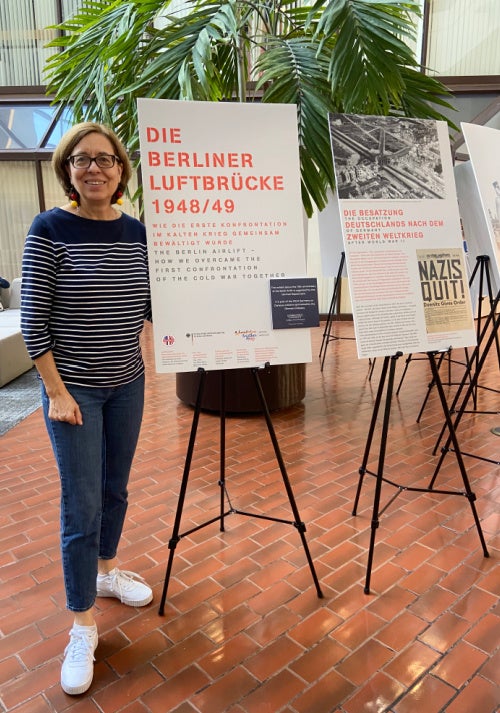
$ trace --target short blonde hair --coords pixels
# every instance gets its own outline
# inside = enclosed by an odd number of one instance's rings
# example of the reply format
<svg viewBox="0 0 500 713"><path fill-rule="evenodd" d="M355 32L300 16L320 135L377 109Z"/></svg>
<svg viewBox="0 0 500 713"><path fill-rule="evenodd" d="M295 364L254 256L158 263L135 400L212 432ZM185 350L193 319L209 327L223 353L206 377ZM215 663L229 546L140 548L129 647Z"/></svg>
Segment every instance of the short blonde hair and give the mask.
<svg viewBox="0 0 500 713"><path fill-rule="evenodd" d="M87 135L93 133L97 133L103 135L112 143L116 156L118 156L122 166L122 173L119 185L117 190L124 191L129 181L132 174L132 168L125 148L116 134L108 126L94 122L83 122L75 125L66 132L61 139L53 154L52 161L52 166L58 180L67 196L71 193L72 187L67 168L68 160L77 144ZM116 192L111 201L112 203L116 202Z"/></svg>

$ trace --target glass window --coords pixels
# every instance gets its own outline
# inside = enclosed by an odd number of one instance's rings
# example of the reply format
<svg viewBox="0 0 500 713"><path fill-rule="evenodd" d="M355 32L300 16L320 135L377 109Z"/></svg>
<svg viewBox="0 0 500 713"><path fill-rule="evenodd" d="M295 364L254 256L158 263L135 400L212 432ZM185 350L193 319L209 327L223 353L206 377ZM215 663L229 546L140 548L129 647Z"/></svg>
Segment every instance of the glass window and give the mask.
<svg viewBox="0 0 500 713"><path fill-rule="evenodd" d="M42 84L42 76L44 63L52 51L45 48L46 43L55 37L55 31L43 29L57 21L56 4L55 0L40 0L36 3L25 0L4 0L0 5L0 25L3 29L2 36L2 62L0 62L0 83L4 86L36 86Z"/></svg>
<svg viewBox="0 0 500 713"><path fill-rule="evenodd" d="M31 104L18 106L8 105L0 105L0 149L9 150L19 150L34 149L39 147L53 119L55 111L53 107Z"/></svg>
<svg viewBox="0 0 500 713"><path fill-rule="evenodd" d="M430 73L446 76L500 75L500 23L499 0L434 0L429 4L430 10L429 20L427 65Z"/></svg>
<svg viewBox="0 0 500 713"><path fill-rule="evenodd" d="M43 148L54 150L65 132L73 125L74 121L73 113L70 107L65 107L58 117L56 122L43 144Z"/></svg>
<svg viewBox="0 0 500 713"><path fill-rule="evenodd" d="M10 281L21 275L22 254L26 235L34 217L39 210L35 166L34 161L6 161L0 163L0 183L2 187L2 200L0 204L0 272L3 277Z"/></svg>
<svg viewBox="0 0 500 713"><path fill-rule="evenodd" d="M46 60L55 50L45 45L56 36L56 31L49 27L58 23L61 17L65 19L75 13L83 0L19 0L0 0L0 87L23 86L39 86L44 84L43 72Z"/></svg>
<svg viewBox="0 0 500 713"><path fill-rule="evenodd" d="M42 162L41 166L42 172L43 190L45 205L45 209L49 210L55 207L59 207L68 202L63 190L56 177L50 162Z"/></svg>
<svg viewBox="0 0 500 713"><path fill-rule="evenodd" d="M40 148L54 149L64 132L72 125L72 111L67 108L62 111L57 107L39 102L27 104L0 104L0 150L34 150ZM55 125L52 125L58 113L60 114Z"/></svg>

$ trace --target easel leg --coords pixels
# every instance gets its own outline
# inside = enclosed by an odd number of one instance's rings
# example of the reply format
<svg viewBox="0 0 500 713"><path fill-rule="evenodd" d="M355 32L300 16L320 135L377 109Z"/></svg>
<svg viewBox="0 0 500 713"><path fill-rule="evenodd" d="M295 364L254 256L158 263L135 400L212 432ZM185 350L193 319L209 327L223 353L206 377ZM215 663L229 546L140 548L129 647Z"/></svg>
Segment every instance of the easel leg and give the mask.
<svg viewBox="0 0 500 713"><path fill-rule="evenodd" d="M226 441L226 385L225 372L223 369L220 373L220 459L220 475L219 479L220 497L220 531L225 532L224 519L225 515L224 508L225 484L225 463Z"/></svg>
<svg viewBox="0 0 500 713"><path fill-rule="evenodd" d="M497 308L498 304L498 295L495 300L493 296L492 288L491 279L489 268L489 261L488 263L488 268L486 271L486 278L488 289L488 293L490 308L490 314L495 312ZM494 337L496 348L498 364L500 368L500 342L498 334L498 329L495 329L494 333Z"/></svg>
<svg viewBox="0 0 500 713"><path fill-rule="evenodd" d="M182 513L187 487L192 458L201 409L202 399L206 376L206 372L202 368L199 372L200 377L191 430L180 491L172 535L168 545L169 549L169 555L161 600L159 610L159 614L163 616L167 592L173 561L175 549L179 540L180 525Z"/></svg>
<svg viewBox="0 0 500 713"><path fill-rule="evenodd" d="M416 420L417 423L420 423L420 421L427 403L430 396L431 391L435 384L433 379L428 383L428 390L423 402L420 410ZM444 352L440 354L438 365L438 369L440 368L443 360L446 354L450 355L449 354L449 350L448 352ZM451 381L450 376L449 376L447 381Z"/></svg>
<svg viewBox="0 0 500 713"><path fill-rule="evenodd" d="M320 370L323 371L325 356L326 358L326 349L331 337L331 333L333 318L333 313L335 308L335 304L337 300L337 282L335 285L330 304L324 331L323 338L320 350L319 355L321 362Z"/></svg>
<svg viewBox="0 0 500 713"><path fill-rule="evenodd" d="M352 514L356 515L364 477L369 457L370 451L379 411L384 389L389 363L389 357L385 357L384 360L378 388L370 425L362 463L361 467L359 469L360 477L358 481L358 485L353 507Z"/></svg>
<svg viewBox="0 0 500 713"><path fill-rule="evenodd" d="M496 312L500 298L500 292L494 302L491 311L486 320L482 331L478 339L477 344L471 357L467 364L466 370L448 412L456 414L454 424L455 432L470 400L476 391L479 377L493 342L497 340L500 316ZM445 456L449 448L451 439L449 434L445 444L441 450L441 454L429 487L432 488ZM446 429L446 422L442 428L432 454L435 455ZM460 408L456 409L468 381L469 383ZM476 369L472 375L472 364L476 364ZM489 329L491 333L487 336Z"/></svg>
<svg viewBox="0 0 500 713"><path fill-rule="evenodd" d="M371 529L365 585L364 590L365 594L369 594L375 542L376 532L379 526L379 519L380 501L383 477L386 449L390 418L392 397L394 385L395 369L397 358L402 354L398 353L396 356L390 357L390 367L388 376L386 397L382 427L380 445L380 449L377 473L371 524ZM383 366L387 369L387 362L389 358L385 357Z"/></svg>
<svg viewBox="0 0 500 713"><path fill-rule="evenodd" d="M331 332L334 312L340 308L340 294L342 274L345 262L345 253L342 251L338 271L335 280L334 288L331 300L326 324L322 342L319 354L319 358L321 359L321 365L320 370L323 371L326 354L326 350L329 342L331 339Z"/></svg>
<svg viewBox="0 0 500 713"><path fill-rule="evenodd" d="M453 444L454 450L465 488L467 498L469 501L473 516L479 536L485 558L490 556L489 555L476 509L475 504L476 496L472 491L458 442L454 425L448 407L443 387L439 375L438 369L433 354L429 354L429 359L434 380L439 394L449 433L449 438Z"/></svg>
<svg viewBox="0 0 500 713"><path fill-rule="evenodd" d="M305 536L306 526L301 520L283 459L281 453L261 384L257 368L252 369L263 412L279 466L294 518L294 523L299 533L316 589L318 598L323 597L319 582Z"/></svg>
<svg viewBox="0 0 500 713"><path fill-rule="evenodd" d="M405 377L409 367L410 362L412 361L413 356L414 355L410 354L406 357L404 369L402 374L397 388L395 393L398 395L402 386Z"/></svg>

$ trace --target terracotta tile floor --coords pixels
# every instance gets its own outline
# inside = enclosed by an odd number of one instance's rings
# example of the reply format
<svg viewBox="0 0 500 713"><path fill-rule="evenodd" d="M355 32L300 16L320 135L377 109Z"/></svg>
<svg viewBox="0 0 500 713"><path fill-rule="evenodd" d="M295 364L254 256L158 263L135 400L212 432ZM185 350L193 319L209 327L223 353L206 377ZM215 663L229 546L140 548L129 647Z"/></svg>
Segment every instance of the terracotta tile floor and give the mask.
<svg viewBox="0 0 500 713"><path fill-rule="evenodd" d="M499 368L493 349L480 380L478 409L497 413L473 413L463 417L457 432L466 467L490 557L484 556L468 500L461 496L403 491L381 515L375 543L370 595L364 591L376 479L366 474L356 517L352 509L383 359L376 361L371 381L367 361L357 359L354 340L335 339L329 343L323 373L318 366L323 326L313 331L313 363L307 366L307 394L302 404L273 414L273 421L324 598L318 598L297 529L292 525L232 513L222 534L215 523L182 538L175 551L164 616L158 612L193 411L175 397L175 376L154 374L147 336L148 382L146 414L130 487L130 507L120 556L123 567L142 573L154 587L155 601L143 610L128 608L111 599L98 600L99 643L93 686L81 697L67 697L59 687L60 664L71 616L65 611L58 543L58 479L39 409L1 438L0 487L1 584L0 651L1 711L21 713L60 711L115 713L352 713L386 711L397 713L493 713L500 704L500 661L499 472L500 438L489 431L500 424L498 391ZM413 359L393 407L383 474L398 484L427 486L439 457L431 454L444 419L434 388L419 423L415 421L430 381L429 362ZM263 417L247 416L227 420L226 461L227 490L236 509L294 520ZM202 413L183 514L181 533L219 513L219 417ZM454 452L446 453L435 487L447 489L463 487ZM376 472L380 439L377 427L367 468ZM352 323L342 322L333 326L336 337L352 337ZM382 505L397 491L383 484ZM453 363L451 382L463 368ZM405 362L395 364L398 380Z"/></svg>

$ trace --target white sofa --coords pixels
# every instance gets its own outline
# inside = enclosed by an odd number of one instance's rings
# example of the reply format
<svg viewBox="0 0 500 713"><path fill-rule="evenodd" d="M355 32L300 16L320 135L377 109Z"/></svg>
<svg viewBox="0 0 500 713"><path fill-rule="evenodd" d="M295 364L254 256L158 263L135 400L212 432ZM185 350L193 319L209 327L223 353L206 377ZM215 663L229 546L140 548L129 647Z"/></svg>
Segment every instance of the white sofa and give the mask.
<svg viewBox="0 0 500 713"><path fill-rule="evenodd" d="M33 363L28 354L20 329L20 301L21 279L16 277L12 282L9 290L2 290L1 301L4 308L0 313L0 388L33 367Z"/></svg>

